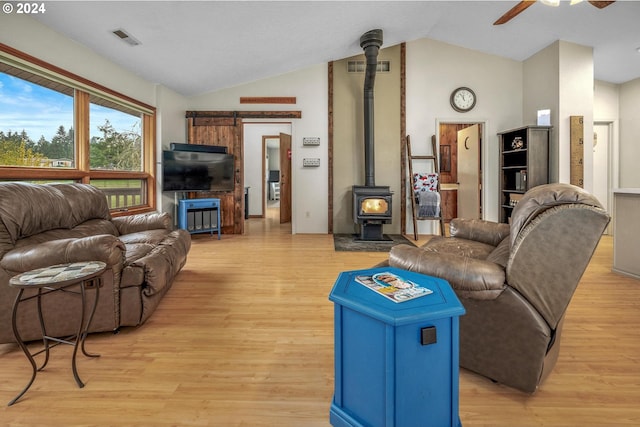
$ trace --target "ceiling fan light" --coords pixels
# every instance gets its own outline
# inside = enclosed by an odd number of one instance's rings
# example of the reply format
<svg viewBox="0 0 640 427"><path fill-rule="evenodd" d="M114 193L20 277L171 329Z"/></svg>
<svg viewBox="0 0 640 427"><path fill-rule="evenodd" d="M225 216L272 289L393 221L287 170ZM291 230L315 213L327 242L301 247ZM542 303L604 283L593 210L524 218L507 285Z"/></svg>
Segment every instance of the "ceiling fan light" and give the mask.
<svg viewBox="0 0 640 427"><path fill-rule="evenodd" d="M571 0L570 3L571 6L575 5L582 2L584 0Z"/></svg>
<svg viewBox="0 0 640 427"><path fill-rule="evenodd" d="M556 7L560 5L560 0L541 0L542 3L548 6L551 6Z"/></svg>

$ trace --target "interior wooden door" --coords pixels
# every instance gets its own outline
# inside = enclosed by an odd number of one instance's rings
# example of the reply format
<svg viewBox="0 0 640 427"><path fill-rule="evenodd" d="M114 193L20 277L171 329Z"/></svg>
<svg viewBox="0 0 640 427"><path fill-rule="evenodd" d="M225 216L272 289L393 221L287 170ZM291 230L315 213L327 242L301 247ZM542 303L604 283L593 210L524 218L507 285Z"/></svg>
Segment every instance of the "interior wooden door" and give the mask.
<svg viewBox="0 0 640 427"><path fill-rule="evenodd" d="M244 181L243 164L244 164L242 147L243 135L243 127L241 119L206 117L193 117L188 119L188 143L192 144L225 146L228 153L234 155L234 179L235 183L234 191L226 192L198 192L195 197L207 197L220 199L222 221L222 234L244 234Z"/></svg>
<svg viewBox="0 0 640 427"><path fill-rule="evenodd" d="M291 222L292 214L291 201L292 197L291 184L291 157L292 153L291 148L291 135L280 133L280 171L281 175L280 180L280 224Z"/></svg>
<svg viewBox="0 0 640 427"><path fill-rule="evenodd" d="M457 169L458 189L457 214L459 218L480 219L480 141L479 124L475 124L457 132L457 152L458 160Z"/></svg>

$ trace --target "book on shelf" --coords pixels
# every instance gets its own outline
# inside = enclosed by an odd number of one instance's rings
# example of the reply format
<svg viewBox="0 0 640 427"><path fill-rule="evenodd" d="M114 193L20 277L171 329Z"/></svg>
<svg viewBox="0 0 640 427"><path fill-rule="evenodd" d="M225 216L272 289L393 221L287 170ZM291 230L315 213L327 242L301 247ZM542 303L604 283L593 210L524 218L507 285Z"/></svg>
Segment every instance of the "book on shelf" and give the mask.
<svg viewBox="0 0 640 427"><path fill-rule="evenodd" d="M356 282L363 285L368 288L394 302L398 303L414 299L423 296L431 294L433 291L414 282L406 279L398 275L388 272L382 272L371 275L360 275L355 278Z"/></svg>
<svg viewBox="0 0 640 427"><path fill-rule="evenodd" d="M527 173L526 169L524 169L517 172L516 171L515 178L516 182L515 183L515 189L521 191L525 191L527 187Z"/></svg>

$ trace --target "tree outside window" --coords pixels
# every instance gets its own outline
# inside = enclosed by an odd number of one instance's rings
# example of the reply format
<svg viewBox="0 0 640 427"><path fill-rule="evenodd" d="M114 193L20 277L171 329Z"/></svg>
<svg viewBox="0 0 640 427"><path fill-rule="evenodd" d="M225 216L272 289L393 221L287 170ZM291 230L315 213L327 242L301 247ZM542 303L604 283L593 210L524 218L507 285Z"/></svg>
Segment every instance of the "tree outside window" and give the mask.
<svg viewBox="0 0 640 427"><path fill-rule="evenodd" d="M6 66L0 68L0 166L53 167L71 167L75 165L74 152L75 152L73 124L74 90L70 87L40 78L38 84L10 74L13 69Z"/></svg>
<svg viewBox="0 0 640 427"><path fill-rule="evenodd" d="M142 171L142 145L141 114L129 111L126 107L120 106L98 97L90 96L90 168L102 170L137 171Z"/></svg>

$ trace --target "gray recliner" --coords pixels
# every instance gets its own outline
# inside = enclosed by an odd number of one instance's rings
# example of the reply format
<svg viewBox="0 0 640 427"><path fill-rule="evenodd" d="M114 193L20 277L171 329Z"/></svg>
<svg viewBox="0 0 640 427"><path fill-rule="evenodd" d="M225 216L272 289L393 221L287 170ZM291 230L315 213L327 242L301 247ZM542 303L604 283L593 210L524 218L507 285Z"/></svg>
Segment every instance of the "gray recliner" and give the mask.
<svg viewBox="0 0 640 427"><path fill-rule="evenodd" d="M454 219L450 225L450 237L435 236L421 248L403 245L392 248L388 265L447 279L466 309L466 315L460 318L460 365L500 383L530 393L548 376L557 360L564 315L576 288L610 219L596 198L580 188L567 184L556 183L538 186L528 191L514 209L510 225L480 220Z"/></svg>

